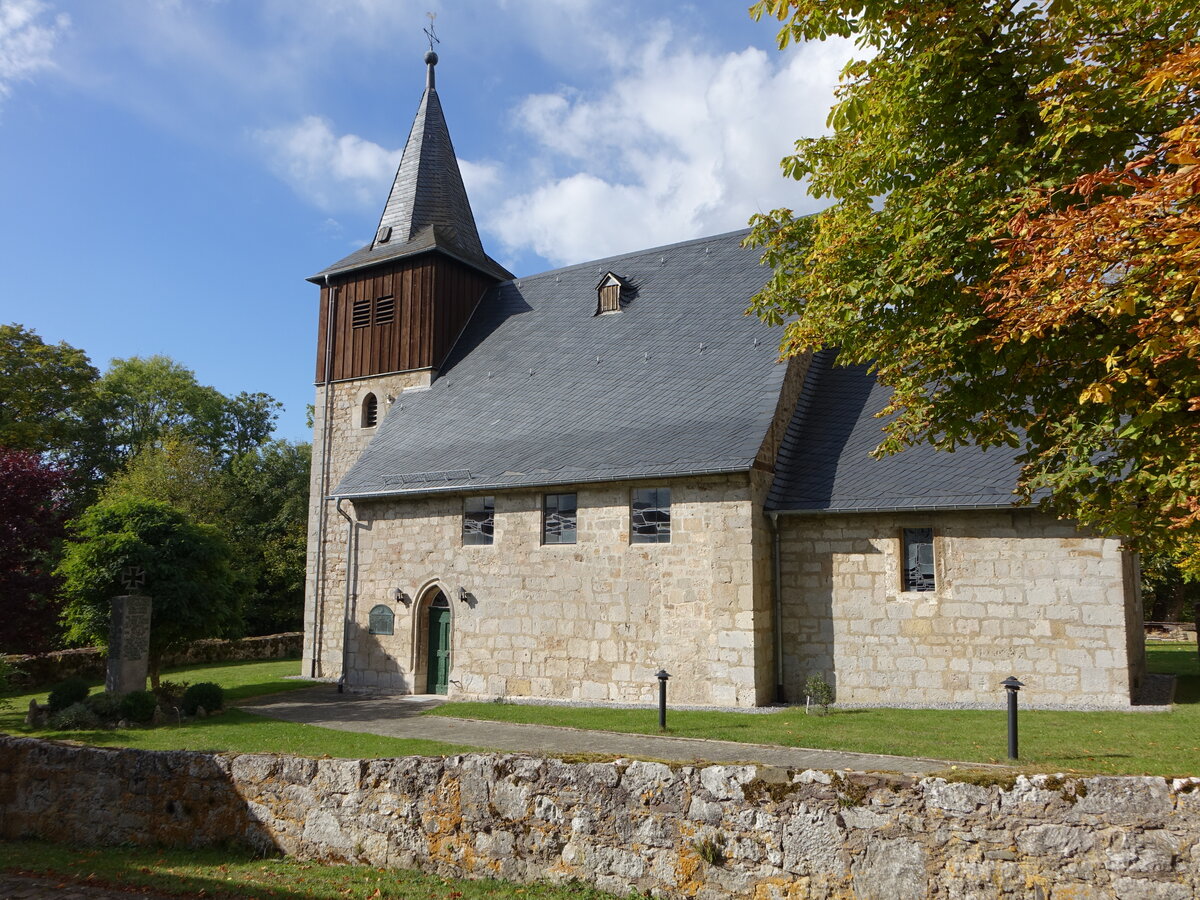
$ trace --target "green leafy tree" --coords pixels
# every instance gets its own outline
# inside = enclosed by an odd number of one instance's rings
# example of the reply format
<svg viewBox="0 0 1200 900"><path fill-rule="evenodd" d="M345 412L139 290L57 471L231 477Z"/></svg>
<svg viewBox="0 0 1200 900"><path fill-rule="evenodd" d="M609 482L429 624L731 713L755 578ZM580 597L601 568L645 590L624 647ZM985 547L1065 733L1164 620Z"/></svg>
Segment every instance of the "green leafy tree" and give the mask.
<svg viewBox="0 0 1200 900"><path fill-rule="evenodd" d="M248 632L260 635L301 628L306 561L309 476L311 463L311 444L275 441L233 459L228 472L228 493L237 500L230 508L229 533L234 541L252 553L246 572L254 576L246 600L245 618Z"/></svg>
<svg viewBox="0 0 1200 900"><path fill-rule="evenodd" d="M158 446L144 448L105 486L104 499L141 498L165 502L183 511L195 521L218 527L231 543L235 586L243 600L245 626L249 633L264 634L300 628L302 616L307 530L307 498L311 446L275 440L234 458L224 466L211 451L180 438L167 438Z"/></svg>
<svg viewBox="0 0 1200 900"><path fill-rule="evenodd" d="M1194 39L1200 32L1200 8L1188 1L1115 0L1013 4L994 0L946 5L890 0L762 0L751 11L784 21L779 43L851 35L864 53L845 67L826 136L802 139L782 167L832 204L816 216L798 218L786 209L755 217L751 239L775 273L752 307L769 321L787 322L783 352L794 355L833 343L843 364L871 362L880 381L894 389L879 452L895 452L923 440L948 450L967 443L1019 446L1023 450L1021 491L1027 499L1044 489L1050 509L1192 567L1200 575L1196 546L1200 514L1200 300L1193 221L1197 207L1194 145L1189 141L1200 111Z"/></svg>
<svg viewBox="0 0 1200 900"><path fill-rule="evenodd" d="M145 573L145 592L153 598L149 667L152 686L157 687L163 654L198 639L236 634L240 626L240 607L231 572L229 547L216 528L191 522L183 513L164 503L136 498L121 498L93 504L73 525L74 539L68 543L59 571L64 580L65 620L68 639L76 643L106 646L113 597L127 593L120 576L127 567L141 568Z"/></svg>
<svg viewBox="0 0 1200 900"><path fill-rule="evenodd" d="M102 495L102 499L138 498L164 502L187 514L195 522L224 527L230 519L232 502L226 470L212 452L184 438L171 434L155 445L145 447L134 455L123 468L106 482Z"/></svg>
<svg viewBox="0 0 1200 900"><path fill-rule="evenodd" d="M0 446L42 454L69 468L75 481L84 484L94 477L102 450L102 431L94 413L95 386L99 374L84 352L64 342L48 345L33 331L17 324L0 325Z"/></svg>
<svg viewBox="0 0 1200 900"><path fill-rule="evenodd" d="M97 384L98 406L109 434L113 471L146 447L152 447L171 437L180 438L200 446L224 461L254 448L268 439L281 405L265 393L241 393L231 399L212 387L199 384L193 371L163 355L114 359Z"/></svg>

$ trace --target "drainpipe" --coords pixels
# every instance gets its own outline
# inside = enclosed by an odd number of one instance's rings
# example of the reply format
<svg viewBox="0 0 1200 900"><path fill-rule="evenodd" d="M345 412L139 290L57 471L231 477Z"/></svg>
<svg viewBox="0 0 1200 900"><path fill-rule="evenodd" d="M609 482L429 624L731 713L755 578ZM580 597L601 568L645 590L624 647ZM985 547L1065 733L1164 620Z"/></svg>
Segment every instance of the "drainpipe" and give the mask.
<svg viewBox="0 0 1200 900"><path fill-rule="evenodd" d="M352 585L356 579L356 568L353 553L354 520L342 507L345 498L338 497L336 503L337 512L347 521L346 552L346 575L344 609L344 619L341 674L338 683L338 693L344 693L347 677L348 646L350 637L353 607L356 603L356 592L352 592Z"/></svg>
<svg viewBox="0 0 1200 900"><path fill-rule="evenodd" d="M331 284L330 275L325 275L325 286L328 293L324 358L324 381L323 424L319 460L321 475L318 487L319 495L318 526L314 584L314 615L313 640L310 677L317 678L320 672L320 652L324 630L325 599L326 593L324 573L327 493L329 489L329 436L331 428L332 396L331 380L333 336L337 296L337 288Z"/></svg>
<svg viewBox="0 0 1200 900"><path fill-rule="evenodd" d="M775 698L776 702L786 702L784 686L781 579L781 542L777 512L767 513L772 533L772 559L773 567L772 592L774 623L774 650L776 677Z"/></svg>

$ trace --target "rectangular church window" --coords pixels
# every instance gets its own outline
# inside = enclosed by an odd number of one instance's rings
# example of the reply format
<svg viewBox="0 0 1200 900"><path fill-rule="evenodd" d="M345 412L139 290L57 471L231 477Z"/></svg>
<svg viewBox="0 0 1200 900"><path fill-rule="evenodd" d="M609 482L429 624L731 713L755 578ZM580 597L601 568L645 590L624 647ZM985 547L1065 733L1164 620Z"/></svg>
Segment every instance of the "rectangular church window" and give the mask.
<svg viewBox="0 0 1200 900"><path fill-rule="evenodd" d="M671 536L671 492L669 488L652 488L650 489L633 489L631 497L631 542L636 543L650 542L659 543L669 543Z"/></svg>
<svg viewBox="0 0 1200 900"><path fill-rule="evenodd" d="M935 590L935 569L933 535L933 528L905 528L902 534L902 591L926 592Z"/></svg>
<svg viewBox="0 0 1200 900"><path fill-rule="evenodd" d="M577 536L577 496L574 492L563 494L545 494L543 504L543 544L575 544Z"/></svg>
<svg viewBox="0 0 1200 900"><path fill-rule="evenodd" d="M492 545L494 538L494 497L489 496L469 497L464 499L464 507L462 529L462 541L464 545Z"/></svg>
<svg viewBox="0 0 1200 900"><path fill-rule="evenodd" d="M390 296L379 297L375 301L374 324L378 325L390 323L394 321L395 309L395 301L394 296Z"/></svg>

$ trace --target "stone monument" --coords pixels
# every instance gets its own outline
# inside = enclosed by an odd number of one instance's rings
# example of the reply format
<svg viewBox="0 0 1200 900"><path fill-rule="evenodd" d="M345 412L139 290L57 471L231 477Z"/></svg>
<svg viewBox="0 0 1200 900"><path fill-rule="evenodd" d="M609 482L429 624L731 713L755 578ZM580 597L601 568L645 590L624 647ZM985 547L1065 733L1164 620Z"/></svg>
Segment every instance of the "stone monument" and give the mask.
<svg viewBox="0 0 1200 900"><path fill-rule="evenodd" d="M148 668L150 626L152 599L138 592L113 597L105 687L106 692L119 694L145 690ZM144 573L139 569L127 569L121 576L127 590L134 591L144 585Z"/></svg>

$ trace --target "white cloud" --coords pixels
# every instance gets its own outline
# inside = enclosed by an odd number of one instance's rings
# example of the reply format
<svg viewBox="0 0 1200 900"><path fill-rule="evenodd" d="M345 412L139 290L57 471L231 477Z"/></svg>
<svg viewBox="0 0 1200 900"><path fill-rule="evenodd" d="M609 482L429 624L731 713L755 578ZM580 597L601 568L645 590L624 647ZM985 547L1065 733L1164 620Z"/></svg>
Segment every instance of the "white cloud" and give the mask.
<svg viewBox="0 0 1200 900"><path fill-rule="evenodd" d="M586 94L570 88L527 97L517 115L530 145L529 171L553 174L512 196L484 218L483 224L500 238L509 254L532 250L557 265L743 227L752 213L782 206L816 209L799 184L784 181L777 165L798 137L822 133L838 72L850 54L849 44L835 43L804 46L784 56L751 49L721 54L679 48L667 27L661 25L639 53L603 90Z"/></svg>
<svg viewBox="0 0 1200 900"><path fill-rule="evenodd" d="M0 0L0 99L11 94L13 81L28 80L36 72L53 67L51 52L70 25L70 17L62 13L51 17L48 5L38 0Z"/></svg>
<svg viewBox="0 0 1200 900"><path fill-rule="evenodd" d="M254 137L266 149L271 169L298 193L325 211L359 210L381 206L399 163L402 150L393 151L353 134L337 136L326 119L316 116L308 116L293 124L255 132Z"/></svg>

